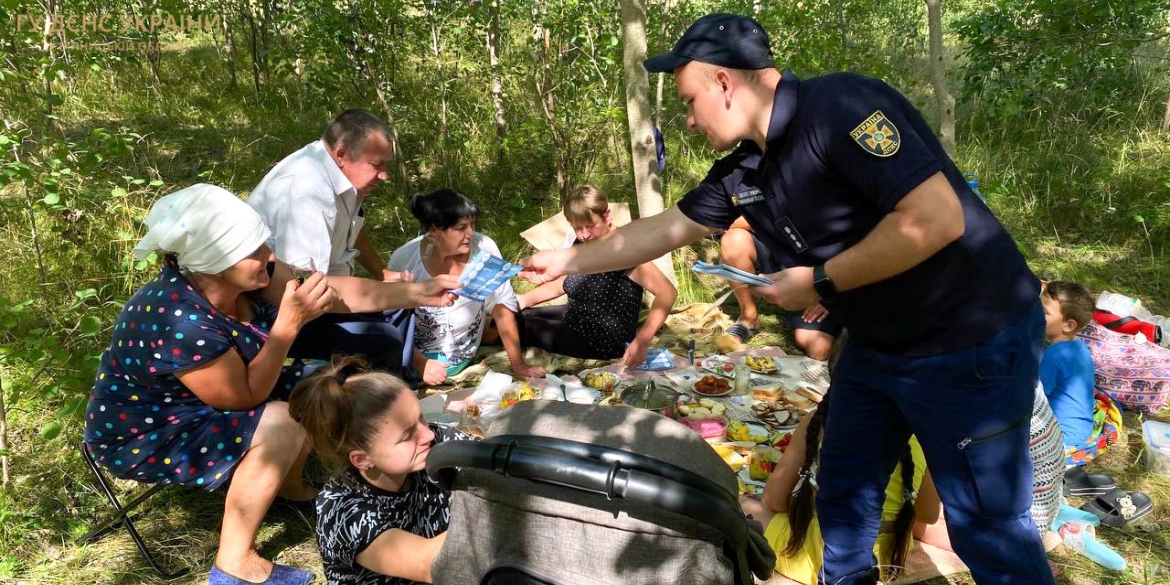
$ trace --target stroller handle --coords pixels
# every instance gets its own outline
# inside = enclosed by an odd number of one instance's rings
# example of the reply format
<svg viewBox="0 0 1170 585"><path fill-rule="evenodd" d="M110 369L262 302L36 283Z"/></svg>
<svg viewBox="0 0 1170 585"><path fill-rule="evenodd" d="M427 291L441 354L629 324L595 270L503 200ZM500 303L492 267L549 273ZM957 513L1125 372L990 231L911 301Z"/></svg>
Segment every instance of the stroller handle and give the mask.
<svg viewBox="0 0 1170 585"><path fill-rule="evenodd" d="M445 441L435 446L427 458L427 473L447 489L452 489L460 468L490 471L504 476L530 480L629 501L671 511L711 527L726 538L725 551L735 563L737 583L750 584L752 580L746 550L749 545L747 520L739 507L728 502L725 491L709 480L685 470L646 458L635 468L622 463L640 456L625 451L560 439L530 436L521 441L519 436L502 436L480 441ZM687 474L697 479L687 482L662 475L679 476ZM703 481L707 481L714 490L697 487Z"/></svg>
<svg viewBox="0 0 1170 585"><path fill-rule="evenodd" d="M609 448L595 444L550 437L527 435L499 435L491 439L496 443L514 442L521 444L553 449L580 457L596 459L610 463L619 463L623 468L642 470L691 487L710 495L718 496L730 505L738 508L739 504L736 496L708 478L666 462L628 451Z"/></svg>

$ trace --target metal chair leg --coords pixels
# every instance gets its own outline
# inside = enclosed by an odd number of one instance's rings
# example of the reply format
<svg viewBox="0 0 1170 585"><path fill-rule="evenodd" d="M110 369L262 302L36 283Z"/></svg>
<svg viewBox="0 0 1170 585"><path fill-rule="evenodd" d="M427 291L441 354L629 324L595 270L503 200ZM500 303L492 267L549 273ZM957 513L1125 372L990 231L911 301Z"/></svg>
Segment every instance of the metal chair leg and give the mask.
<svg viewBox="0 0 1170 585"><path fill-rule="evenodd" d="M80 543L89 543L117 529L119 525L124 526L151 569L164 580L171 580L188 573L189 567L175 572L166 572L159 566L135 527L130 512L169 484L158 483L154 485L124 506L119 501L112 487L97 463L83 442L81 448L82 456L116 513L81 538Z"/></svg>

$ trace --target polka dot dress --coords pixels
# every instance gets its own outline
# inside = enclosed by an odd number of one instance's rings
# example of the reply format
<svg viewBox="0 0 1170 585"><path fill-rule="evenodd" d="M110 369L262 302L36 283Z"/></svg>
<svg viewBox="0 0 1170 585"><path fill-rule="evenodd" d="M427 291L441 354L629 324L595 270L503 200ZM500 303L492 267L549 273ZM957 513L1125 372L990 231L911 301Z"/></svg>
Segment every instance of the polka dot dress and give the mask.
<svg viewBox="0 0 1170 585"><path fill-rule="evenodd" d="M636 335L643 292L643 288L629 278L627 269L603 273L566 276L564 289L568 297L568 303L565 315L565 325L601 355L623 355L626 346Z"/></svg>
<svg viewBox="0 0 1170 585"><path fill-rule="evenodd" d="M173 263L168 262L158 278L135 293L127 302L114 327L113 341L104 353L87 408L85 442L97 461L117 477L148 482L164 482L213 489L227 480L232 469L247 450L265 405L250 410L224 411L209 407L183 385L174 374L200 366L233 349L248 363L259 353L276 312L275 307L257 303L255 320L244 324L216 311L204 297L194 289ZM286 395L302 374L301 366L286 366L270 399Z"/></svg>

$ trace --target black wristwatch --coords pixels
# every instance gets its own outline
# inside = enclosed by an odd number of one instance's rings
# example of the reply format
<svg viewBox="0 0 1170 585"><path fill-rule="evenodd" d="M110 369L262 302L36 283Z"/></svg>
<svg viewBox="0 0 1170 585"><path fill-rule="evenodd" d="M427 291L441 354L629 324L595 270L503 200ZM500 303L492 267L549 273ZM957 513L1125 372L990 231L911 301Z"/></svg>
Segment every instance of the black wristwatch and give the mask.
<svg viewBox="0 0 1170 585"><path fill-rule="evenodd" d="M815 290L822 300L831 300L838 292L837 288L832 280L826 273L824 263L814 266L814 281L813 285Z"/></svg>

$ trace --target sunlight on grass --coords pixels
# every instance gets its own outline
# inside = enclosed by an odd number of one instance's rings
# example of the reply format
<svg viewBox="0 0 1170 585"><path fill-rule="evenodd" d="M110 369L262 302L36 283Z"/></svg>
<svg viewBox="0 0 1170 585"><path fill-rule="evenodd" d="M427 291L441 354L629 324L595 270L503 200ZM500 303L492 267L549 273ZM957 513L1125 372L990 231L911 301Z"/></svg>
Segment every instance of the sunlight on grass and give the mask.
<svg viewBox="0 0 1170 585"><path fill-rule="evenodd" d="M265 95L256 96L242 68L239 87L227 89L220 56L211 44L185 40L163 52L161 83L152 81L144 65L124 62L60 82L64 103L56 109L66 155L58 164L73 165L81 155L65 146L90 142L103 160L92 162L92 176L62 178L67 206L38 205L30 220L25 193L14 183L0 189L0 242L6 255L0 267L4 299L31 300L37 326L63 356L39 371L0 360L8 413L13 485L0 492L0 582L34 582L54 585L162 583L149 573L129 537L120 530L85 548L75 540L110 510L76 452L84 426L79 417L66 419L62 436L47 442L37 434L67 399L87 396L94 360L124 299L156 271L157 264L136 265L130 254L146 210L160 195L197 181L214 183L241 194L250 190L277 160L315 138L349 94L321 100L289 80L274 81ZM978 110L959 122L958 167L977 174L988 204L1013 235L1035 272L1045 278L1082 281L1095 293L1108 290L1138 297L1155 312L1170 313L1170 135L1158 129L1154 115L1077 120L1086 126L1078 132L1064 132L1045 116L1030 112L1008 121L982 122ZM433 112L406 112L400 123L411 164L409 184L386 183L369 201L371 237L384 255L420 232L406 205L412 193L444 186L459 187L486 209L477 228L495 239L505 257L515 261L532 253L518 233L559 211L550 153L528 151L522 139L507 160L497 162L480 130L443 142L416 135L431 131ZM1094 466L1096 471L1114 475L1122 486L1151 494L1156 507L1142 529L1124 533L1102 528L1098 535L1126 558L1131 567L1123 574L1111 574L1064 548L1052 553L1063 584L1170 584L1170 478L1145 472L1138 416L1128 413L1122 440ZM166 565L193 568L180 584L204 583L215 552L224 494L169 487L149 506L139 527ZM667 109L668 168L660 179L667 205L678 201L705 176L715 154L700 135L684 131L677 104ZM259 539L263 555L321 573L311 519L280 505L269 514ZM596 161L578 182L593 181L618 200L635 204L624 136L595 136ZM680 287L677 305L712 301L726 281L692 274L695 259L718 260L715 240L706 239L671 256ZM776 306L761 305L764 332L750 342L795 351ZM88 338L64 335L76 327L79 313L100 317L104 330ZM37 228L49 264L42 284L30 231ZM126 137L128 149L116 152L94 136L98 129ZM398 87L426 86L417 67ZM920 82L907 89L918 102L930 95ZM77 304L77 290L95 289L93 299ZM960 576L928 583L971 584L970 577ZM734 296L722 308L729 316L738 314ZM11 339L0 339L0 357L8 354ZM457 114L473 119L484 114L471 108ZM56 157L48 144L37 156ZM1170 422L1170 408L1153 418ZM677 99L668 80L665 100ZM519 293L532 285L516 281Z"/></svg>

